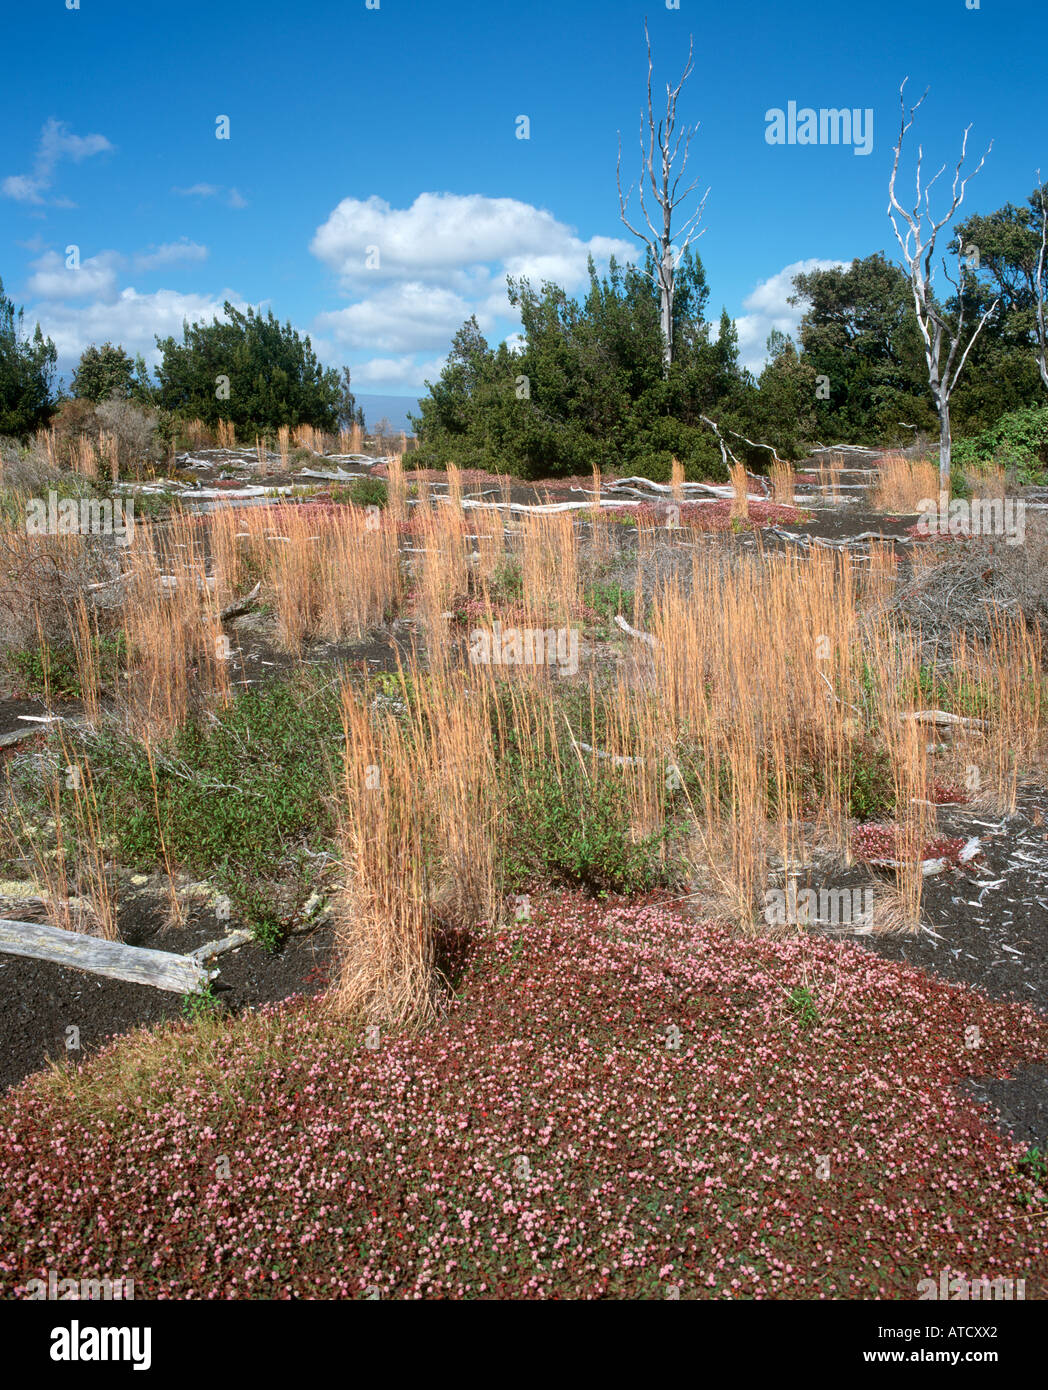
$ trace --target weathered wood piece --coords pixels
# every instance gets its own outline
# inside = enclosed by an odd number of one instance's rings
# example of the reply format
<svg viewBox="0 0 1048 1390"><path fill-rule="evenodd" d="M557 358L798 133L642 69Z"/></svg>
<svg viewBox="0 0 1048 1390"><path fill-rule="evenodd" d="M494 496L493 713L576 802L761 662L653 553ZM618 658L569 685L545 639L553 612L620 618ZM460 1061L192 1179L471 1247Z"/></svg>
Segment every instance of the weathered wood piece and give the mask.
<svg viewBox="0 0 1048 1390"><path fill-rule="evenodd" d="M217 972L208 968L192 957L128 945L68 931L48 925L0 918L0 952L36 959L134 983L143 984L180 994L196 993L203 989Z"/></svg>

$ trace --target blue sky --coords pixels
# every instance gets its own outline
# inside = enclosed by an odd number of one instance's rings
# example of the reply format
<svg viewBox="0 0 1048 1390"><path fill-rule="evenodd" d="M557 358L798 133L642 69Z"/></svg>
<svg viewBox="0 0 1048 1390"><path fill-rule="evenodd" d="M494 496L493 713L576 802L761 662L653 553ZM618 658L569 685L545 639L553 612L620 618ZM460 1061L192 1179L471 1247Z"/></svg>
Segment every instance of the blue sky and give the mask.
<svg viewBox="0 0 1048 1390"><path fill-rule="evenodd" d="M987 165L970 186L966 209L986 211L1027 196L1048 160L1042 60L1048 13L1037 0L880 0L876 5L793 6L770 0L725 4L566 0L469 6L438 0L348 0L185 2L36 0L5 15L5 109L0 161L0 273L8 293L56 339L66 372L87 344L112 339L151 359L155 333L180 335L182 318L211 318L225 299L266 306L311 335L323 361L351 367L358 392L415 395L437 373L454 332L472 311L493 342L512 334L518 326L504 297L507 271L582 287L587 255L635 254L636 243L620 223L614 169L620 129L628 181L637 178L638 126L647 78L642 24L648 15L659 84L678 78L694 34L696 67L681 99L680 118L701 123L689 166L710 190L699 249L708 271L712 318L725 306L739 324L744 361L758 365L770 326L793 327L797 313L785 303L796 268L897 249L886 215L887 181L898 123L898 85L907 74L914 96L931 87L916 127L929 169L957 158L962 130L971 121L971 164L994 138ZM866 156L846 145L769 145L766 111L797 106L873 109L873 144ZM229 140L215 139L217 117L229 116ZM68 246L79 247L80 269L66 268ZM530 139L516 138L520 115L530 118Z"/></svg>

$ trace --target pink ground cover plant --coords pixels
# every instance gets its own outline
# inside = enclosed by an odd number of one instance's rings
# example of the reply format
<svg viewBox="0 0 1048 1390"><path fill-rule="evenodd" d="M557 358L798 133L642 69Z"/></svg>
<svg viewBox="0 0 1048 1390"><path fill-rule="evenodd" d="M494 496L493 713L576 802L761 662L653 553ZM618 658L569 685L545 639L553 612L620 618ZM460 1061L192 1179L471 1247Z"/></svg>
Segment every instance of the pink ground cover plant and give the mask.
<svg viewBox="0 0 1048 1390"><path fill-rule="evenodd" d="M680 527L702 531L718 532L759 529L770 525L791 524L808 519L810 514L788 504L750 500L748 508L748 517L734 519L732 513L733 503L727 499L698 503L681 503L674 508L673 518ZM666 503L656 502L643 502L634 507L603 507L604 514L619 520L666 526L671 514Z"/></svg>
<svg viewBox="0 0 1048 1390"><path fill-rule="evenodd" d="M565 895L535 906L532 920L483 934L444 1019L425 1035L378 1038L327 1017L316 999L299 998L248 1020L228 1020L205 1079L170 1058L140 1088L110 1091L107 1105L84 1107L32 1077L0 1104L0 1291L15 1296L44 1271L134 1277L137 1297L654 1298L915 1298L918 1280L941 1273L1026 1279L1027 1298L1043 1297L1048 1269L1048 1227L1032 1214L1042 1193L1017 1165L1021 1152L955 1084L1048 1056L1048 1024L1026 1006L1003 1004L846 945L822 940L742 940L658 902L620 907ZM103 1082L122 1042L88 1063Z"/></svg>
<svg viewBox="0 0 1048 1390"><path fill-rule="evenodd" d="M851 851L856 858L872 865L913 861L915 857L907 845L900 826L896 823L883 824L867 822L855 827L850 839ZM922 861L940 859L955 867L961 867L960 852L967 842L964 836L953 837L938 835L924 841L919 857ZM937 799L935 804L947 804Z"/></svg>

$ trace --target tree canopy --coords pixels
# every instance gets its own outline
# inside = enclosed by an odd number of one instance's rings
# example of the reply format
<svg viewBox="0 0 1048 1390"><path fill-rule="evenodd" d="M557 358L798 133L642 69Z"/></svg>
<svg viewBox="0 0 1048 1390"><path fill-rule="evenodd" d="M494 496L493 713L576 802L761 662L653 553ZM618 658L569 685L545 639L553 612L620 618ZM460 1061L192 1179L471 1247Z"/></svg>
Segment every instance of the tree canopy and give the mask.
<svg viewBox="0 0 1048 1390"><path fill-rule="evenodd" d="M74 398L88 400L97 403L114 398L122 400L149 400L153 396L144 359L140 355L132 359L124 349L107 341L100 347L92 344L83 353L72 377L71 391Z"/></svg>
<svg viewBox="0 0 1048 1390"><path fill-rule="evenodd" d="M264 316L250 308L244 314L227 301L223 307L225 322L216 317L211 324L184 324L182 344L171 337L156 342L163 355L157 371L159 405L184 417L198 417L212 427L221 419L230 420L240 430L274 430L283 425L309 425L322 430L335 430L347 410L346 385L334 368L326 369L319 363L308 336L302 338L289 322L281 325L270 310Z"/></svg>
<svg viewBox="0 0 1048 1390"><path fill-rule="evenodd" d="M5 294L0 279L0 435L24 437L47 423L55 404L55 380L57 353L53 340L44 337L38 323L32 336L25 336L22 313Z"/></svg>

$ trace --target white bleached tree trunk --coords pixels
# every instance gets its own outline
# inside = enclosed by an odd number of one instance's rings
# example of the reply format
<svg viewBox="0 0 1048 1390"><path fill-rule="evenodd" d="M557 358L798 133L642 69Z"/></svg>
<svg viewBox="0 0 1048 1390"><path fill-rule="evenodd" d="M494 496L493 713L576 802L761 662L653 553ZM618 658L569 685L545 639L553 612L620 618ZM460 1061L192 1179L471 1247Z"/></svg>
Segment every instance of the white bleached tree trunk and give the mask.
<svg viewBox="0 0 1048 1390"><path fill-rule="evenodd" d="M959 307L956 328L951 328L934 296L932 263L938 236L962 204L968 181L982 168L993 141L972 173L962 179L960 174L965 158L970 124L964 131L960 157L955 169L949 207L940 219L931 213L930 190L946 168L945 164L922 189L923 148L918 146L915 202L911 209L903 208L896 195L896 184L903 141L927 92L906 112L904 93L906 78L900 88L901 121L889 186L889 217L901 248L911 286L918 323L924 345L930 388L940 423L939 471L941 491L949 493L951 452L950 400L973 344L999 304L996 298L972 331L966 336L963 269L955 282L942 267L957 293Z"/></svg>
<svg viewBox="0 0 1048 1390"><path fill-rule="evenodd" d="M700 126L677 128L677 102L684 84L693 69L693 40L689 46L689 55L683 75L675 87L666 86L666 116L656 120L652 89L653 63L650 39L645 20L645 33L648 57L647 117L642 115L640 137L642 164L638 188L640 205L647 230L640 230L630 221L628 207L633 185L623 194L621 174L622 156L620 135L617 177L621 219L628 230L648 247L655 269L652 279L658 287L664 373L668 373L673 359L673 312L676 267L691 241L703 233L695 230L702 216L709 189L703 195L695 212L686 219L677 232L678 244L674 246L673 219L676 209L691 195L698 183L697 179L679 192L686 168L691 140ZM650 214L646 198L646 185L650 185L650 196L655 202Z"/></svg>

